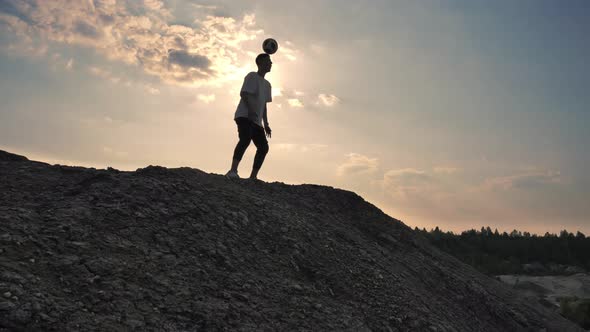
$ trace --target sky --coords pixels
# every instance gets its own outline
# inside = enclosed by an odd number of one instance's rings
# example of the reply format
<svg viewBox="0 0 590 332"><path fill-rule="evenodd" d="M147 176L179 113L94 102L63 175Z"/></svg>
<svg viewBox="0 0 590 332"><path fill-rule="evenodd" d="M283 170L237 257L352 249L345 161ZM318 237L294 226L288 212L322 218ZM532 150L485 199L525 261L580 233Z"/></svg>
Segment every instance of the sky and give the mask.
<svg viewBox="0 0 590 332"><path fill-rule="evenodd" d="M279 42L279 51L272 56L273 68L266 78L272 84L273 102L268 105L268 120L273 131L269 153L258 177L267 182L321 184L350 190L411 227L457 231L486 226L508 232L514 229L541 234L565 229L590 234L590 130L590 96L587 92L590 85L590 2L582 0L563 2L539 0L352 1L346 0L288 1L95 0L0 0L0 148L48 163L129 170L155 165L196 168L219 175L227 172L238 136L234 116L244 75L256 69L254 61L264 39L271 37ZM239 173L244 178L251 170L255 148L251 146L240 165Z"/></svg>

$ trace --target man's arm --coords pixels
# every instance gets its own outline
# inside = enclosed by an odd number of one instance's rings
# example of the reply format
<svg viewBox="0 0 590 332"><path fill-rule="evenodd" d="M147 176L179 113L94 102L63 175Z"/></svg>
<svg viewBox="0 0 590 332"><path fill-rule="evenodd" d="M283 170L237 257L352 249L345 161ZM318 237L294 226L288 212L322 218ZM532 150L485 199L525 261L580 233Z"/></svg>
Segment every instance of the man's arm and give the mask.
<svg viewBox="0 0 590 332"><path fill-rule="evenodd" d="M267 106L265 102L265 108L263 118L264 125L265 127L269 127L268 119L267 114L268 114L267 110Z"/></svg>
<svg viewBox="0 0 590 332"><path fill-rule="evenodd" d="M269 126L267 114L267 105L265 102L265 108L263 117L264 127L265 132L268 138L271 138L271 129Z"/></svg>

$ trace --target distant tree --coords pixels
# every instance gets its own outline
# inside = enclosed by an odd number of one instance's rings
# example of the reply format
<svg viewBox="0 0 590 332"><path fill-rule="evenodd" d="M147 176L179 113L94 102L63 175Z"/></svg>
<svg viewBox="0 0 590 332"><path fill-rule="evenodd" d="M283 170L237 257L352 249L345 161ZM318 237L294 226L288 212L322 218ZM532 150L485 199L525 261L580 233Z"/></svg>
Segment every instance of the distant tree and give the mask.
<svg viewBox="0 0 590 332"><path fill-rule="evenodd" d="M523 264L537 262L548 264L575 265L590 271L590 239L580 232L575 235L564 230L558 235L546 232L544 236L538 236L529 232L522 232L515 229L509 234L505 232L501 234L495 229L493 234L490 227L481 227L481 231L470 229L457 234L450 231L445 232L438 227L428 232L424 229L424 235L438 248L453 255L483 272L491 275L523 273Z"/></svg>
<svg viewBox="0 0 590 332"><path fill-rule="evenodd" d="M521 232L515 229L510 233L510 237L520 237L522 236Z"/></svg>

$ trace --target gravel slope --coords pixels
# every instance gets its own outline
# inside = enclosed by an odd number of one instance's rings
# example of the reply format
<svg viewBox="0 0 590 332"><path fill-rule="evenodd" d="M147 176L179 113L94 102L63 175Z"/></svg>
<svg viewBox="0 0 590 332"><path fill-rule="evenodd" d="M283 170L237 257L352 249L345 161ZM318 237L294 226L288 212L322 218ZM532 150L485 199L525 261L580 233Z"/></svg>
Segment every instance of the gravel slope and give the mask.
<svg viewBox="0 0 590 332"><path fill-rule="evenodd" d="M354 193L323 186L255 182L244 180L232 181L191 168L169 169L151 166L132 172L49 165L0 151L0 331L120 331L315 330L387 331L579 331L575 325L536 303L522 299L506 285L485 276L431 246L402 223L389 217Z"/></svg>

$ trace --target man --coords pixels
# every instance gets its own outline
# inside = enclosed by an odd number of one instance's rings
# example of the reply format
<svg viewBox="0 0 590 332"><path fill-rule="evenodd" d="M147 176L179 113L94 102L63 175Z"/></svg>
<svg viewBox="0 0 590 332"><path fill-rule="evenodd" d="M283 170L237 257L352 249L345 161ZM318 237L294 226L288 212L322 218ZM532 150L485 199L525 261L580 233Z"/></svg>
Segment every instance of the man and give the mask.
<svg viewBox="0 0 590 332"><path fill-rule="evenodd" d="M266 73L270 72L272 66L272 62L268 54L263 53L256 56L256 63L258 67L258 71L249 73L245 78L240 94L241 98L235 114L234 119L238 127L239 141L235 148L231 168L225 176L231 179L239 179L238 168L240 162L245 152L251 141L253 141L257 149L255 156L250 179L257 179L258 173L269 150L268 142L266 137L271 138L271 128L269 127L268 120L266 103L272 102L271 85L264 77ZM262 125L264 121L264 128Z"/></svg>

